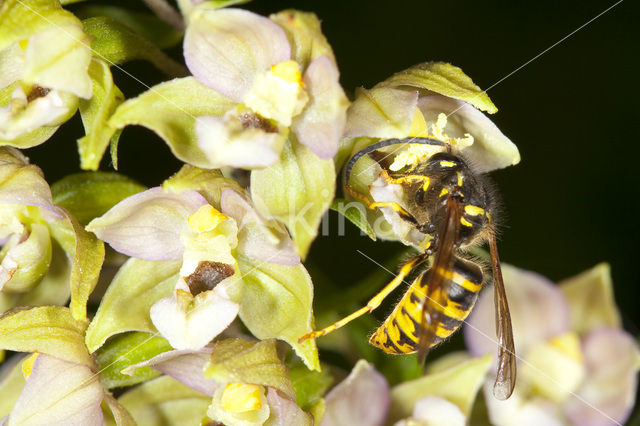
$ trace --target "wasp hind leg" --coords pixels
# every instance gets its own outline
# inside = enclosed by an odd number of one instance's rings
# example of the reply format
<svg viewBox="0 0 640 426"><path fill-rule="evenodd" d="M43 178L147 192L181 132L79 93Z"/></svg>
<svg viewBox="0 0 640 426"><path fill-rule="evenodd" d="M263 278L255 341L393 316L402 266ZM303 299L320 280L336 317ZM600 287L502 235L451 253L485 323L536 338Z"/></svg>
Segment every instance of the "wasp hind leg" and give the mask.
<svg viewBox="0 0 640 426"><path fill-rule="evenodd" d="M323 336L347 324L353 320L363 315L371 312L378 307L387 296L400 285L411 271L414 268L427 259L429 255L426 252L415 257L403 266L395 278L390 282L378 293L374 297L370 299L367 305L338 321L322 329L308 333L298 339L299 342L312 338Z"/></svg>

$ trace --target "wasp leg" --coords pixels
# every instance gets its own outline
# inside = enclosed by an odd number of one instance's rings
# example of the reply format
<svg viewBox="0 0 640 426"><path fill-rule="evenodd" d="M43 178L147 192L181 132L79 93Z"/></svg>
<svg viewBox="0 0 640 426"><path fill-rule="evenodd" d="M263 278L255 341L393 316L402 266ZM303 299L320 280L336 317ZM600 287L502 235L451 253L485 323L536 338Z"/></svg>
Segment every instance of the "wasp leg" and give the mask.
<svg viewBox="0 0 640 426"><path fill-rule="evenodd" d="M343 326L357 318L376 309L388 295L400 285L413 268L421 263L430 256L426 252L415 257L403 266L397 276L389 283L363 307L342 319L322 329L308 333L298 339L299 342L312 338L316 338L327 334Z"/></svg>
<svg viewBox="0 0 640 426"><path fill-rule="evenodd" d="M369 209L373 210L384 207L390 207L406 220L414 224L417 224L415 217L405 210L402 206L395 202L375 202L370 200L363 194L357 191L346 185L344 187L345 191L354 197L364 202Z"/></svg>

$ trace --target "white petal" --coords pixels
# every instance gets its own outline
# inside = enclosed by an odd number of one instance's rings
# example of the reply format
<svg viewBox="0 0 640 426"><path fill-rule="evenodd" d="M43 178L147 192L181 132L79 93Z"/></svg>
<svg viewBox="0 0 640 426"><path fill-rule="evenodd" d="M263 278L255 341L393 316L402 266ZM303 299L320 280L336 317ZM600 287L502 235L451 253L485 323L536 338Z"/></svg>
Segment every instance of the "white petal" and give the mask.
<svg viewBox="0 0 640 426"><path fill-rule="evenodd" d="M465 102L439 95L421 97L418 101L418 105L428 124L436 123L439 113L447 114L447 125L443 133L450 137L462 137L467 133L474 137L474 144L463 150L464 156L471 162L474 169L482 173L516 164L520 161L520 155L517 148L498 128L495 124L480 111Z"/></svg>
<svg viewBox="0 0 640 426"><path fill-rule="evenodd" d="M304 75L304 82L311 97L311 100L302 113L294 119L292 128L296 135L299 142L308 147L321 158L326 159L333 158L337 152L346 122L346 111L349 103L339 82L339 75L337 67L327 56L322 56L315 59L309 66Z"/></svg>
<svg viewBox="0 0 640 426"><path fill-rule="evenodd" d="M181 237L183 232L187 230L188 225L187 218L208 201L195 191L184 191L178 194L170 192L164 192L159 186L131 196L118 203L102 216L93 220L87 225L86 229L96 234L99 238L108 243L116 250L127 255L148 260L168 260L179 259L183 253L184 247Z"/></svg>
<svg viewBox="0 0 640 426"><path fill-rule="evenodd" d="M290 59L290 46L285 33L278 25L266 18L244 10L229 8L215 10L204 6L193 11L190 17L185 36L184 47L184 54L187 67L200 82L239 102L243 101L245 94L253 87L255 78L258 73L268 70L271 66Z"/></svg>
<svg viewBox="0 0 640 426"><path fill-rule="evenodd" d="M425 426L462 426L466 425L466 418L464 414L457 405L443 398L432 396L428 396L419 400L414 407L413 418L420 420Z"/></svg>
<svg viewBox="0 0 640 426"><path fill-rule="evenodd" d="M37 358L22 393L9 417L8 424L33 425L76 425L81 426L102 424L103 416L100 406L103 396L103 389L98 375L93 373L87 366L67 362L48 355L40 354Z"/></svg>
<svg viewBox="0 0 640 426"><path fill-rule="evenodd" d="M410 91L388 88L375 88L369 91L361 88L356 95L356 99L347 110L347 120L344 137L356 137L363 136L383 138L406 138L409 133L417 102L418 95L417 91Z"/></svg>
<svg viewBox="0 0 640 426"><path fill-rule="evenodd" d="M25 55L23 50L22 50L17 42L16 42L11 45L0 52L0 89L4 88L17 80L21 77L24 65L24 59Z"/></svg>
<svg viewBox="0 0 640 426"><path fill-rule="evenodd" d="M506 264L502 264L502 270L513 326L516 354L521 356L533 345L564 333L569 330L569 316L568 305L564 296L557 286L545 278L533 272L522 270ZM464 335L467 346L473 355L477 356L487 353L497 353L498 346L496 342L495 327L495 314L493 288L489 287L484 289L480 296L465 325Z"/></svg>
<svg viewBox="0 0 640 426"><path fill-rule="evenodd" d="M389 387L385 378L379 373L366 361L360 360L347 378L331 390L325 398L325 413L320 424L322 426L344 425L357 426L370 426L383 425L389 409L390 399Z"/></svg>
<svg viewBox="0 0 640 426"><path fill-rule="evenodd" d="M197 119L195 129L199 146L205 154L210 163L211 167L216 168L228 166L239 168L255 168L264 167L274 164L279 160L284 138L280 132L268 132L258 128L237 129L236 125L227 118L211 116L202 116Z"/></svg>
<svg viewBox="0 0 640 426"><path fill-rule="evenodd" d="M150 312L151 320L158 330L170 343L175 349L187 349L196 350L202 348L226 328L236 318L240 306L227 298L220 285L213 290L201 293L191 309L187 311L185 305L180 303L175 296L159 300L151 308Z"/></svg>

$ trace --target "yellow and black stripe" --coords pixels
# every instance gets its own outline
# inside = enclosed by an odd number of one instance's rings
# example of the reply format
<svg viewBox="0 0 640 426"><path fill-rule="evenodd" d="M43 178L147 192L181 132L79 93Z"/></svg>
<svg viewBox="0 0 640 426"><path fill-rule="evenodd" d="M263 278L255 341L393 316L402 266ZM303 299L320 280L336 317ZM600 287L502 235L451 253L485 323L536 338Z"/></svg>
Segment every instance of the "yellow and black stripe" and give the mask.
<svg viewBox="0 0 640 426"><path fill-rule="evenodd" d="M482 286L483 276L481 268L474 263L456 256L452 269L439 271L445 281L442 290L443 294L434 294L431 299L425 302L429 305L427 311L436 311L440 313L438 323L427 325L435 335L432 346L436 345L448 337L460 327L463 321L467 318L477 299L478 293ZM410 288L385 321L370 338L370 343L388 353L395 354L406 354L416 352L422 327L421 316L423 312L423 303L429 291L426 279L429 275L429 270L425 270L413 281Z"/></svg>

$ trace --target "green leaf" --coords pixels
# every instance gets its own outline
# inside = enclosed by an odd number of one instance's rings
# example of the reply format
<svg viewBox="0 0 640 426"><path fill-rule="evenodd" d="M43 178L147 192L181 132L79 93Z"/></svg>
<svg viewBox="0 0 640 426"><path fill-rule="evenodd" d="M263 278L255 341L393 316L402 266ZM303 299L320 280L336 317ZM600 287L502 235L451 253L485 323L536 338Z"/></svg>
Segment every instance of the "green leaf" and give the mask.
<svg viewBox="0 0 640 426"><path fill-rule="evenodd" d="M492 363L492 356L488 354L482 357L469 359L465 362L458 363L448 368L396 386L391 391L391 405L390 414L388 419L390 423L412 415L414 405L420 399L426 396L434 396L443 398L455 404L468 417L477 394Z"/></svg>
<svg viewBox="0 0 640 426"><path fill-rule="evenodd" d="M320 159L310 150L297 142L289 140L284 146L280 162L261 170L254 170L251 174L251 194L257 209L261 212L264 217L274 217L284 222L292 234L300 256L305 259L311 243L316 236L323 215L330 205L335 193L335 185L336 175L333 161Z"/></svg>
<svg viewBox="0 0 640 426"><path fill-rule="evenodd" d="M14 357L2 364L0 370L0 395L3 395L0 399L0 418L1 418L9 414L19 397L26 382L22 370L22 363L26 357L22 356L14 356Z"/></svg>
<svg viewBox="0 0 640 426"><path fill-rule="evenodd" d="M164 49L175 46L181 41L183 34L156 16L152 14L136 12L115 6L92 4L83 7L75 14L82 19L101 16L105 17L109 17L122 23L141 36L154 44L160 48Z"/></svg>
<svg viewBox="0 0 640 426"><path fill-rule="evenodd" d="M279 338L290 344L310 369L320 370L316 344L312 338L298 344L298 339L305 334L313 331L313 316L312 309L313 287L310 277L303 265L287 266L265 262L238 255L237 260L244 281L243 285L229 288L230 298L240 305L240 317L252 334L260 339Z"/></svg>
<svg viewBox="0 0 640 426"><path fill-rule="evenodd" d="M559 283L559 287L565 295L569 305L570 319L570 330L580 333L586 333L600 327L606 327L621 328L621 322L620 315L617 309L614 298L610 267L608 263L601 263L577 276L563 280Z"/></svg>
<svg viewBox="0 0 640 426"><path fill-rule="evenodd" d="M394 88L405 86L420 88L452 98L461 100L470 104L481 110L492 114L498 111L496 107L492 102L487 94L478 87L460 68L450 64L442 62L426 62L414 66L408 69L395 74L375 87L390 87Z"/></svg>
<svg viewBox="0 0 640 426"><path fill-rule="evenodd" d="M376 240L375 232L367 220L366 209L362 203L358 202L351 202L342 198L336 198L332 203L330 208L335 211L341 214L365 233L373 240Z"/></svg>
<svg viewBox="0 0 640 426"><path fill-rule="evenodd" d="M86 321L77 321L72 317L70 309L58 306L45 306L29 308L15 309L0 315L0 348L22 352L38 352L48 354L64 360L92 367L93 363L84 344L84 334L86 327Z"/></svg>
<svg viewBox="0 0 640 426"><path fill-rule="evenodd" d="M241 383L268 386L281 391L291 399L295 399L295 391L289 378L287 368L278 356L276 348L276 340L272 339L252 342L234 338L224 340L216 343L211 357L204 370L204 375L223 383Z"/></svg>
<svg viewBox="0 0 640 426"><path fill-rule="evenodd" d="M145 361L159 354L172 349L166 339L141 332L130 332L117 335L109 339L95 354L96 361L99 367L104 385L108 388L131 386L159 376L160 372L150 367L138 367L132 375L121 374L122 370L134 364Z"/></svg>
<svg viewBox="0 0 640 426"><path fill-rule="evenodd" d="M171 295L177 279L181 261L149 261L130 258L120 269L105 294L95 316L87 329L86 342L88 349L92 353L102 346L110 336L128 331L143 331L153 333L157 332L149 316L149 309L158 300Z"/></svg>
<svg viewBox="0 0 640 426"><path fill-rule="evenodd" d="M89 100L80 99L79 108L86 135L78 140L78 146L82 169L97 170L103 155L110 141L114 136L116 129L108 125L107 121L113 113L118 105L124 101L124 95L114 84L109 67L104 61L94 58L89 66L89 75L92 81L93 95Z"/></svg>
<svg viewBox="0 0 640 426"><path fill-rule="evenodd" d="M160 70L170 76L179 77L188 75L187 69L182 65L176 62L164 53L156 46L124 24L115 19L105 16L87 18L83 22L85 32L94 38L91 47L95 55L110 64L120 64L134 60L147 60Z"/></svg>
<svg viewBox="0 0 640 426"><path fill-rule="evenodd" d="M321 371L311 370L299 363L289 368L290 378L296 393L296 402L298 406L307 411L316 403L321 399L335 379L325 369Z"/></svg>
<svg viewBox="0 0 640 426"><path fill-rule="evenodd" d="M123 175L111 172L84 172L67 176L55 183L51 187L54 203L63 207L72 213L80 223L85 225L95 218L101 216L124 198L145 190L146 187Z"/></svg>
<svg viewBox="0 0 640 426"><path fill-rule="evenodd" d="M198 425L205 416L208 407L211 402L211 398L187 386L168 376L163 376L137 386L120 397L118 401L132 416L138 425L151 426L182 425Z"/></svg>
<svg viewBox="0 0 640 426"><path fill-rule="evenodd" d="M196 117L203 115L213 115L220 116L236 105L233 101L201 84L193 76L180 79L175 79L155 86L135 98L128 100L119 106L109 123L112 127L123 128L128 125L141 125L152 130L162 138L169 146L173 154L182 161L201 167L208 168L208 161L204 153L198 146L195 131Z"/></svg>
<svg viewBox="0 0 640 426"><path fill-rule="evenodd" d="M78 320L86 320L86 306L89 296L97 284L105 254L104 243L93 234L86 231L72 214L60 207L58 211L64 215L65 219L48 223L53 236L60 244L71 260L71 267L70 286L71 298L70 307L74 317Z"/></svg>

